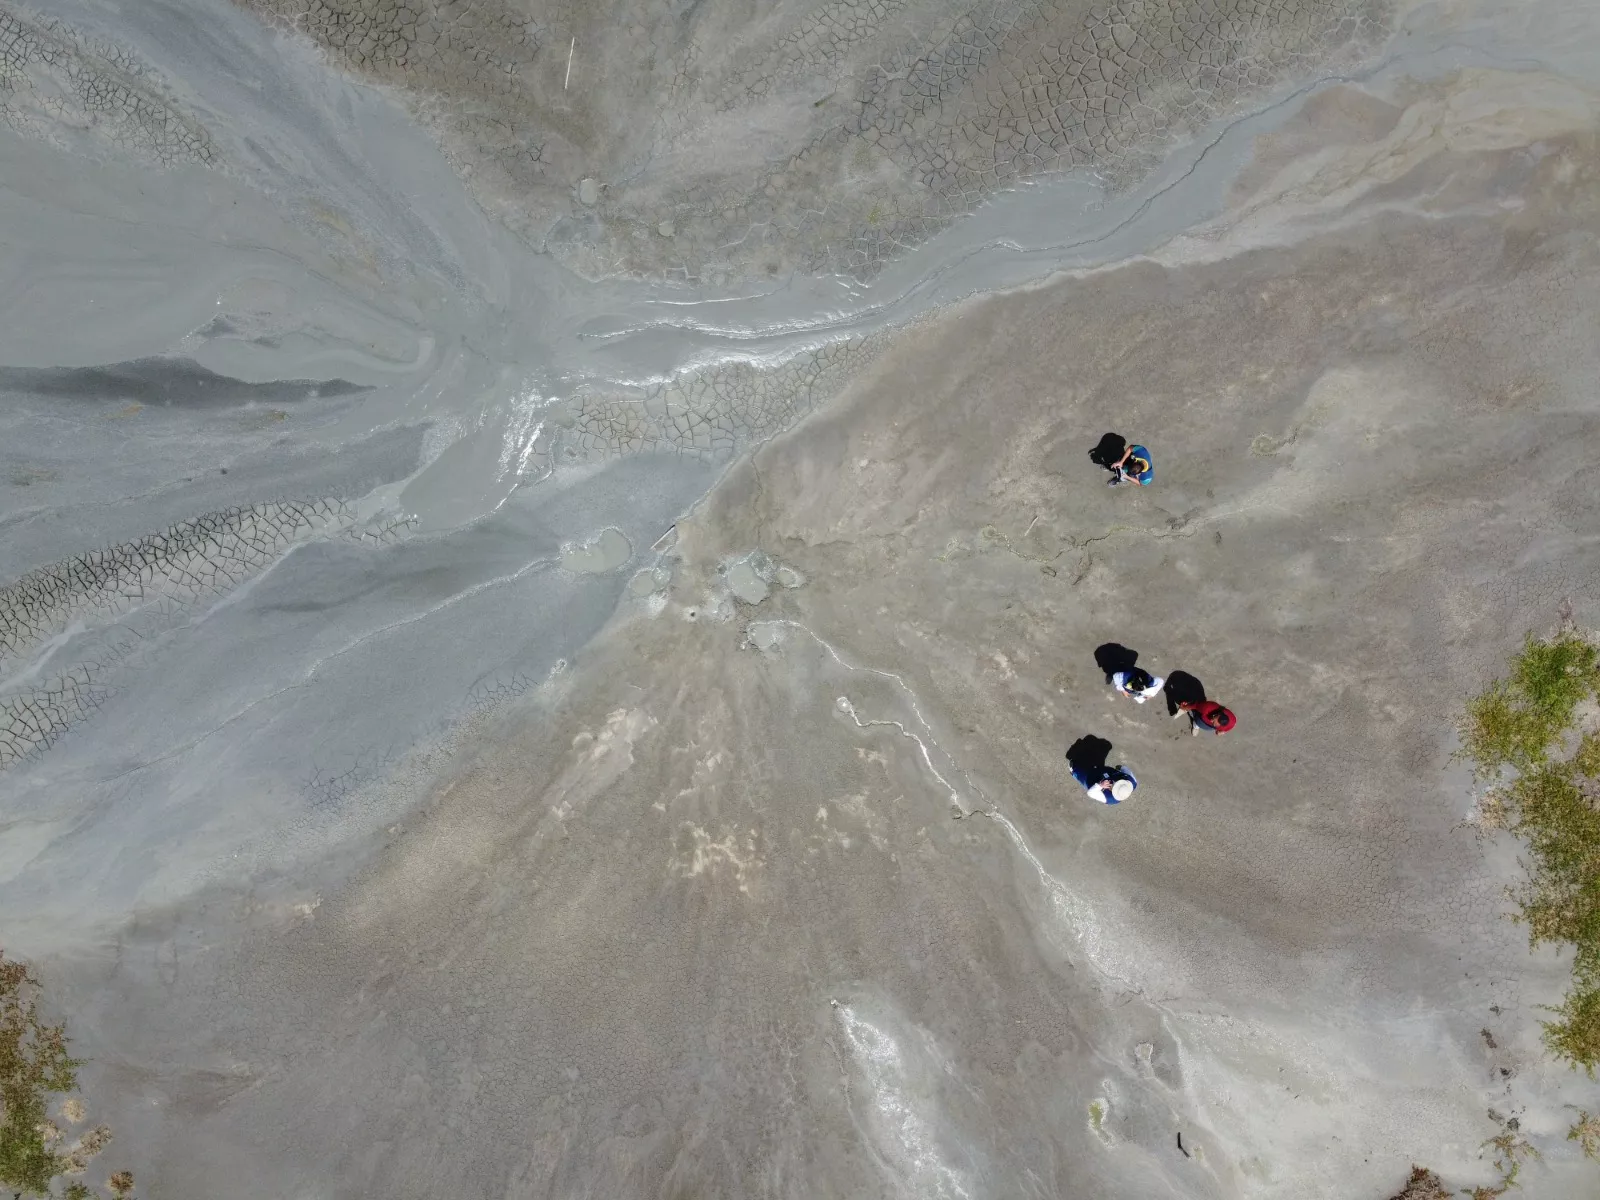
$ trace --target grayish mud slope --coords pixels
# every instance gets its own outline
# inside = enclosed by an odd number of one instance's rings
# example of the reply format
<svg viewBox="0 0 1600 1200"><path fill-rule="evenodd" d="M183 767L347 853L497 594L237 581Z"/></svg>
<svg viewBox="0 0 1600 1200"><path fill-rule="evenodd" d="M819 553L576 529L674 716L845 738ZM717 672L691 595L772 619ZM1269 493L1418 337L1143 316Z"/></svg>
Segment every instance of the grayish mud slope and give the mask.
<svg viewBox="0 0 1600 1200"><path fill-rule="evenodd" d="M1471 789L1450 760L1452 710L1562 605L1599 626L1600 31L1588 6L1228 0L548 4L541 0L61 0L0 8L0 948L33 961L75 1037L89 1100L148 1196L1178 1198L1388 1197L1418 1160L1465 1188L1493 1178L1479 1148L1509 1115L1546 1155L1523 1179L1538 1197L1592 1196L1595 1176L1563 1139L1575 1106L1600 1111L1595 1085L1542 1059L1537 1026L1565 971L1502 918L1515 856L1465 829ZM1192 739L1156 704L1112 703L1091 654L1112 639L1196 676L1241 714L1228 739ZM1093 732L1142 780L1131 804L1101 809L1066 776L1065 747ZM1109 490L1084 453L1110 427L1153 448L1155 487Z"/></svg>
<svg viewBox="0 0 1600 1200"><path fill-rule="evenodd" d="M824 269L867 275L1003 186L1072 166L1131 178L1154 164L1158 150L1253 94L1290 79L1357 60L1386 34L1390 7L1384 0L1017 0L837 0L773 6L733 0L680 3L574 3L567 0L238 0L315 40L350 69L402 87L474 177L475 194L585 275L638 271L692 279Z"/></svg>

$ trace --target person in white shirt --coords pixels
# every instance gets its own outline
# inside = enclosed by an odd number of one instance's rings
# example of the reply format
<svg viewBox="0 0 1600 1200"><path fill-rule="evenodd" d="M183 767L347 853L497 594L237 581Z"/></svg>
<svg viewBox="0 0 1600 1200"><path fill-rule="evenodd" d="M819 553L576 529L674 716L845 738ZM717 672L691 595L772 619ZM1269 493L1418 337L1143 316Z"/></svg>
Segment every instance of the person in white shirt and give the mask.
<svg viewBox="0 0 1600 1200"><path fill-rule="evenodd" d="M1135 666L1125 671L1116 672L1111 677L1111 685L1140 704L1161 693L1165 680L1161 677L1153 676L1142 668Z"/></svg>

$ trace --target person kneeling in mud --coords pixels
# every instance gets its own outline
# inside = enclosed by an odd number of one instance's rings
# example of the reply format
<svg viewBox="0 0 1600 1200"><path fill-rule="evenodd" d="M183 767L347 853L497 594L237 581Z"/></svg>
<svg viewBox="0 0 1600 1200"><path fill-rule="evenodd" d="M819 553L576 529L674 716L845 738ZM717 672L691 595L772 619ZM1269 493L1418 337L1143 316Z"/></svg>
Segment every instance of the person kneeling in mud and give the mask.
<svg viewBox="0 0 1600 1200"><path fill-rule="evenodd" d="M1128 800L1137 787L1137 779L1120 764L1116 767L1106 766L1088 769L1073 768L1072 773L1077 781L1084 786L1089 797L1103 804L1112 805Z"/></svg>
<svg viewBox="0 0 1600 1200"><path fill-rule="evenodd" d="M1079 738L1068 750L1066 755L1073 778L1083 786L1090 797L1103 804L1117 804L1130 798L1137 786L1137 780L1122 764L1112 767L1106 764L1106 757L1113 745L1108 740L1092 735Z"/></svg>
<svg viewBox="0 0 1600 1200"><path fill-rule="evenodd" d="M1196 737L1203 731L1219 735L1226 734L1236 726L1236 717L1229 709L1213 701L1202 700L1197 702L1181 701L1178 705L1179 712L1174 714L1175 718L1186 713L1191 721L1190 732Z"/></svg>
<svg viewBox="0 0 1600 1200"><path fill-rule="evenodd" d="M1140 445L1127 443L1121 435L1108 432L1089 453L1091 460L1109 470L1113 474L1107 485L1113 486L1130 481L1146 486L1153 480L1153 461L1147 448Z"/></svg>
<svg viewBox="0 0 1600 1200"><path fill-rule="evenodd" d="M1113 468L1113 476L1108 485L1113 486L1127 482L1133 482L1146 487L1153 481L1153 465L1149 451L1145 447L1138 445L1130 445L1123 456Z"/></svg>
<svg viewBox="0 0 1600 1200"><path fill-rule="evenodd" d="M1109 680L1113 687L1141 704L1160 693L1165 681L1160 677L1155 677L1141 667L1133 666L1126 670L1113 673Z"/></svg>

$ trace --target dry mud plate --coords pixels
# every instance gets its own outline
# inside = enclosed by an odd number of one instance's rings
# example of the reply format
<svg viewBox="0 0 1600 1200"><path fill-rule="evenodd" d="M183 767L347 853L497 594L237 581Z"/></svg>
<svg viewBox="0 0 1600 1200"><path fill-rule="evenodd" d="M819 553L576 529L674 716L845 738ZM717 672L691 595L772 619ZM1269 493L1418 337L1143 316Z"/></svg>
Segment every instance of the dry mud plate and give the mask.
<svg viewBox="0 0 1600 1200"><path fill-rule="evenodd" d="M1565 1133L1600 1093L1540 1046L1568 962L1504 918L1521 868L1509 839L1475 835L1455 716L1534 630L1600 627L1600 24L1580 2L1328 0L829 0L573 3L539 0L0 0L0 949L38 975L49 1019L67 1023L88 1117L114 1137L81 1179L101 1192L125 1168L143 1197L735 1197L1385 1200L1407 1186L1491 1187L1513 1142L1529 1196L1590 1197L1600 1176ZM1114 695L1095 657L1112 642L1238 713L1229 737L1191 736L1183 712ZM1094 804L1064 758L1093 737L1139 780L1127 803ZM1085 453L1110 429L1150 449L1152 485L1115 487Z"/></svg>

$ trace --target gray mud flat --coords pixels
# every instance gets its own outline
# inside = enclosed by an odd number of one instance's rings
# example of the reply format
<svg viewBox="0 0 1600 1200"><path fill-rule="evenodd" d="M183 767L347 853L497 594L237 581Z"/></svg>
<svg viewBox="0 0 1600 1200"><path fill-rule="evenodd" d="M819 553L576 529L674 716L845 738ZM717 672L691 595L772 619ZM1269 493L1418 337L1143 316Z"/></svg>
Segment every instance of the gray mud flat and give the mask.
<svg viewBox="0 0 1600 1200"><path fill-rule="evenodd" d="M89 1105L145 1196L825 1197L1382 1199L1421 1161L1464 1189L1495 1178L1480 1149L1510 1115L1546 1157L1523 1172L1530 1196L1590 1197L1595 1177L1563 1135L1596 1087L1542 1058L1537 1024L1566 972L1503 919L1515 854L1464 829L1471 788L1451 762L1453 710L1562 606L1600 626L1600 27L1586 4L883 0L752 6L174 0L0 4L0 948L33 961L74 1037ZM1160 673L1187 669L1241 715L1229 738L1191 738L1164 709L1112 697L1091 652L1115 639ZM1080 734L1106 736L1142 783L1130 804L1103 809L1071 783L1062 754ZM1110 489L1084 453L1109 428L1153 448L1156 486Z"/></svg>

